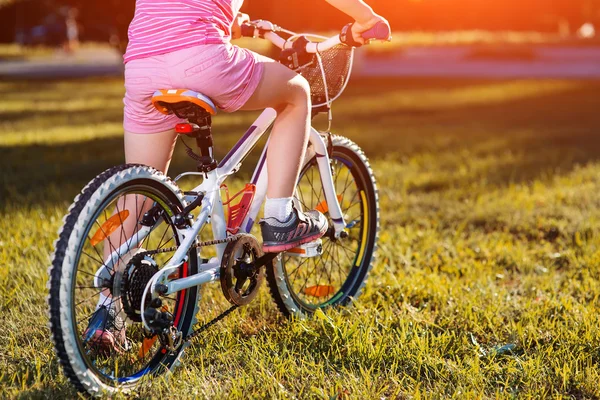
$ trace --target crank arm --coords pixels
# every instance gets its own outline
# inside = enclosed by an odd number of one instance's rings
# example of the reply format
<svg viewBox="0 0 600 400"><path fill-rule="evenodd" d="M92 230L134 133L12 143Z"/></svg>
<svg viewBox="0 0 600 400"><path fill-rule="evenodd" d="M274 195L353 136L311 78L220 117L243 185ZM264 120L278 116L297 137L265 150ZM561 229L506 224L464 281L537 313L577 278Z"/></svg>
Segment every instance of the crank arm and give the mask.
<svg viewBox="0 0 600 400"><path fill-rule="evenodd" d="M268 263L274 260L281 253L267 253L262 256L256 260L255 265L257 269L262 267L266 265Z"/></svg>

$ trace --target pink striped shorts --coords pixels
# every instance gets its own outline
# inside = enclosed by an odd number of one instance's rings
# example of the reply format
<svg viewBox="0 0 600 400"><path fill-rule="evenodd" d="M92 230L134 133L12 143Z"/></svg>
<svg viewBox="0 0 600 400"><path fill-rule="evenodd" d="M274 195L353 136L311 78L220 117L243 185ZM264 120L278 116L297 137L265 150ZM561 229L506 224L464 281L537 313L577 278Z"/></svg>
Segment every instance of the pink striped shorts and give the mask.
<svg viewBox="0 0 600 400"><path fill-rule="evenodd" d="M227 112L232 112L241 108L253 94L261 80L265 63L274 61L251 51L227 43L222 44L205 44L168 53L129 61L125 65L124 130L135 133L157 133L171 129L182 120L173 115L166 116L157 111L151 104L151 99L155 91L161 89L188 89L199 92L211 98L219 108Z"/></svg>

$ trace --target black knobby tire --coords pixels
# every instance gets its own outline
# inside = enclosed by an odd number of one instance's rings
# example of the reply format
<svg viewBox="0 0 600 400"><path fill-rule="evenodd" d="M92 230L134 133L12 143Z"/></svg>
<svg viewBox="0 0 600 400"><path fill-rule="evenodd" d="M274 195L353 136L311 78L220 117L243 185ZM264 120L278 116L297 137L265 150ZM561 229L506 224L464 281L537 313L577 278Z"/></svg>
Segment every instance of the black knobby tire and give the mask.
<svg viewBox="0 0 600 400"><path fill-rule="evenodd" d="M286 316L304 317L312 315L317 309L335 306L344 306L360 295L375 260L379 228L379 214L378 193L374 174L364 153L357 145L348 139L340 136L333 136L333 150L330 156L333 169L336 192L341 200L342 210L345 214L346 223L354 226L348 230L350 234L348 239L333 240L323 236L323 254L319 257L303 259L283 253L267 266L267 278L271 294L281 312ZM325 199L315 157L307 161L301 172L296 192L296 199L304 210L322 207ZM353 184L356 190L349 201L345 193ZM310 195L305 195L305 187L310 187ZM298 274L302 274L300 284L296 283ZM334 279L335 269L338 269L338 280Z"/></svg>
<svg viewBox="0 0 600 400"><path fill-rule="evenodd" d="M55 249L49 270L48 297L50 328L55 350L66 376L78 390L96 396L118 392L125 392L139 384L142 378L164 372L176 366L183 350L176 353L158 352L153 356L144 372L130 379L105 376L90 363L82 348L75 312L77 306L72 297L76 286L78 267L83 245L89 237L89 231L100 209L124 190L142 190L148 194L148 198L155 197L174 214L185 208L185 202L179 188L167 177L155 169L142 165L126 164L109 169L90 182L75 199L64 219L64 223L59 232L59 237L55 244ZM178 296L175 303L181 311L178 326L185 336L191 331L195 321L199 291L195 288L186 290L183 295ZM198 272L196 249L191 249L184 273L187 277Z"/></svg>

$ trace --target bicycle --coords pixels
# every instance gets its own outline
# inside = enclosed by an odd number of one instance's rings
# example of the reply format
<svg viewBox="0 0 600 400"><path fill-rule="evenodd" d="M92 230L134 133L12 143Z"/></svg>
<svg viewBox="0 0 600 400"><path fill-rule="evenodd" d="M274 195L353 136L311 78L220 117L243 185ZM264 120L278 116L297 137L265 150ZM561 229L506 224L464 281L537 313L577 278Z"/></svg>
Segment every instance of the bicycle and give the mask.
<svg viewBox="0 0 600 400"><path fill-rule="evenodd" d="M178 133L195 139L200 155L188 147L187 153L196 160L198 172L185 172L173 180L148 166L127 164L110 168L92 180L75 199L60 230L49 272L48 295L50 326L55 349L65 374L78 390L94 395L134 389L145 377L155 376L175 368L191 340L237 308L253 301L266 277L271 294L280 311L286 316L307 317L320 308L346 305L361 293L374 261L379 229L378 193L374 176L366 156L356 144L343 137L311 130L309 145L294 197L297 209L317 209L327 216L330 223L324 238L280 254L263 254L259 242L250 232L265 197L267 180L265 160L268 147L267 140L250 183L232 198L223 182L238 171L244 159L274 122L276 110L266 109L220 163L213 158L212 118L217 110L210 99L199 93L183 89L163 89L156 92L152 100L156 108L163 113L173 113L189 121L176 127ZM306 34L298 35L264 20L243 25L243 36L266 38L282 49L280 61L305 76L310 83L314 115L328 111L331 125L331 103L342 94L350 75L355 43L347 36L349 24L340 35L330 38ZM126 339L115 351L99 351L91 341L91 332L98 328L96 300L102 293L109 302L107 307L124 322L116 334ZM202 285L220 281L223 293L231 305L229 309L194 331ZM381 23L364 35L365 39L390 40L389 26ZM201 177L202 181L194 190L183 192L176 184L183 177ZM206 224L211 224L213 240L199 242L199 234ZM214 245L216 256L204 259L199 251Z"/></svg>

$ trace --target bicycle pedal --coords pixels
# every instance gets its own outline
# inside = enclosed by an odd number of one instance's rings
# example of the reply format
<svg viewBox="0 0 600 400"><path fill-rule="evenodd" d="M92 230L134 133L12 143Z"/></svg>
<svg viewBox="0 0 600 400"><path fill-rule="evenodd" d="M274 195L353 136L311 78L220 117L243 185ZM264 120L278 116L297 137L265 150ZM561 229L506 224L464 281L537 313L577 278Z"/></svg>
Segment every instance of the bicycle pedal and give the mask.
<svg viewBox="0 0 600 400"><path fill-rule="evenodd" d="M309 258L318 256L322 255L323 252L322 239L318 239L318 240L304 244L295 248L286 251L286 255L305 258Z"/></svg>

